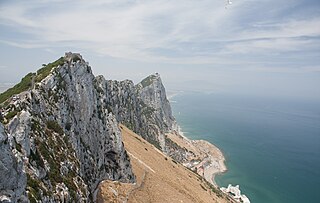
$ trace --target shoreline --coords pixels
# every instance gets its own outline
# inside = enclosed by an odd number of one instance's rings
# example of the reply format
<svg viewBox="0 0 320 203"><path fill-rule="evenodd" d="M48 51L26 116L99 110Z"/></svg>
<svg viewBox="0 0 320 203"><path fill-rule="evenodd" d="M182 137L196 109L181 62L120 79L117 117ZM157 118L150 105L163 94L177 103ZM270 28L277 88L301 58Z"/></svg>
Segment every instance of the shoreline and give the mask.
<svg viewBox="0 0 320 203"><path fill-rule="evenodd" d="M182 163L184 166L192 170L229 197L235 202L239 202L250 203L249 198L245 194L241 194L241 190L239 189L239 185L233 186L230 183L227 188L218 185L215 180L216 175L226 173L228 170L225 163L226 159L222 151L215 145L205 140L192 140L185 136L179 125L177 128L178 129L175 135L178 140L176 139L176 143L183 147L187 150L193 149L194 156L188 157L189 161ZM195 159L201 160L197 162L194 162ZM189 144L189 149L188 147L185 146Z"/></svg>
<svg viewBox="0 0 320 203"><path fill-rule="evenodd" d="M205 140L192 140L185 136L180 126L177 126L177 130L174 134L170 133L167 136L181 147L189 151L186 155L187 162L181 163L186 167L192 170L201 176L214 186L219 187L215 181L215 176L218 174L222 174L226 172L227 168L225 162L225 157L221 150L215 145Z"/></svg>

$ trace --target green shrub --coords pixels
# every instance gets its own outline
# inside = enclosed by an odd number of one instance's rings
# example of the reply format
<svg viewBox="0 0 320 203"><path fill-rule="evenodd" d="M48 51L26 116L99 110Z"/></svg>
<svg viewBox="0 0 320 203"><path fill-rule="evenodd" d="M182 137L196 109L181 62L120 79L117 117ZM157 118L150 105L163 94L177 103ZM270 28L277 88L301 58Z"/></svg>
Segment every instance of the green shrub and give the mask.
<svg viewBox="0 0 320 203"><path fill-rule="evenodd" d="M14 110L15 111L12 111L8 113L7 114L5 117L8 121L9 120L15 116L16 114L17 116L18 111Z"/></svg>

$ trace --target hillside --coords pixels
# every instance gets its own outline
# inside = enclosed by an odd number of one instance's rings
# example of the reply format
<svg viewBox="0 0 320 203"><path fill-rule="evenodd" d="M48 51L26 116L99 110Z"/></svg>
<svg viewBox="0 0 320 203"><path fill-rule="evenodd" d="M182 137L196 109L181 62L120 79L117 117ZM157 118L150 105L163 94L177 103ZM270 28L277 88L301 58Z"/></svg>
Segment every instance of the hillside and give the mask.
<svg viewBox="0 0 320 203"><path fill-rule="evenodd" d="M227 197L206 181L200 176L183 166L164 154L145 140L121 124L122 136L125 148L129 154L134 173L136 176L137 182L134 184L124 184L117 182L109 181L105 181L100 184L100 190L98 194L98 202L117 202L126 200L130 203L155 202L188 202L192 203L203 202L228 202Z"/></svg>

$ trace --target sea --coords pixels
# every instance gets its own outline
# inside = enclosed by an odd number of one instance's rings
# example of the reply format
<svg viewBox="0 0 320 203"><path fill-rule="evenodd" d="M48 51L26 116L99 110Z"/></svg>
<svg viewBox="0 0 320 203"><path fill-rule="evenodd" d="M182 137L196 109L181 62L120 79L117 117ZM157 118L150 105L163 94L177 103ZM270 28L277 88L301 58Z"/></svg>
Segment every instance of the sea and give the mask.
<svg viewBox="0 0 320 203"><path fill-rule="evenodd" d="M230 184L240 186L240 190L254 203L313 203L320 202L320 103L315 101L309 101L301 99L265 98L265 97L193 92L181 92L170 99L174 115L185 136L194 139L204 139L214 144L221 149L224 154L228 171L215 177L215 181L221 187L226 187Z"/></svg>

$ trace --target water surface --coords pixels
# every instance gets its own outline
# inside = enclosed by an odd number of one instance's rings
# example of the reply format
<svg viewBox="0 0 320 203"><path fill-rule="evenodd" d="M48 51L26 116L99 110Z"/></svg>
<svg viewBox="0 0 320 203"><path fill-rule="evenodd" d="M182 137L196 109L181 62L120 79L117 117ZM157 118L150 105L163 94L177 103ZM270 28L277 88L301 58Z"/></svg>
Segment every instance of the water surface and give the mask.
<svg viewBox="0 0 320 203"><path fill-rule="evenodd" d="M320 184L320 107L319 102L267 98L197 93L184 93L173 97L171 102L174 114L178 122L187 136L193 139L205 139L215 144L223 151L227 161L228 172L216 177L216 181L219 186L226 186L230 183L234 185L239 183L241 191L249 197L252 203L272 203L318 202L320 198L319 188Z"/></svg>

